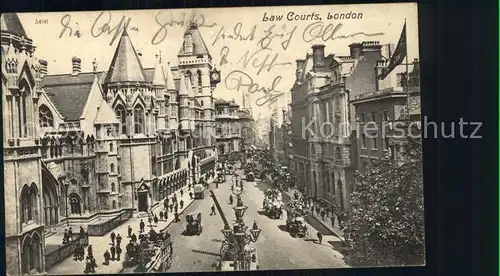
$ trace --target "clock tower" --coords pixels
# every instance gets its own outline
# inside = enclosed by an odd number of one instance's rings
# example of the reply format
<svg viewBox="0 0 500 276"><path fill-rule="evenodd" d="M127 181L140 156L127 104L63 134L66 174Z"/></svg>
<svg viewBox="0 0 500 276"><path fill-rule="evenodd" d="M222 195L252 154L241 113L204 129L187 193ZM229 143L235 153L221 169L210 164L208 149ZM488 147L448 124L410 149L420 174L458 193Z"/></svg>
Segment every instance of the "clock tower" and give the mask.
<svg viewBox="0 0 500 276"><path fill-rule="evenodd" d="M195 22L191 22L184 33L184 40L178 55L178 68L181 73L189 78L193 87L194 98L199 104L203 110L203 115L201 119L197 120L196 124L202 127L201 133L203 146L207 148L207 154L211 155L215 153L215 131L214 133L215 117L213 91L220 80L220 71L216 69L212 61L212 58L202 37L200 30Z"/></svg>

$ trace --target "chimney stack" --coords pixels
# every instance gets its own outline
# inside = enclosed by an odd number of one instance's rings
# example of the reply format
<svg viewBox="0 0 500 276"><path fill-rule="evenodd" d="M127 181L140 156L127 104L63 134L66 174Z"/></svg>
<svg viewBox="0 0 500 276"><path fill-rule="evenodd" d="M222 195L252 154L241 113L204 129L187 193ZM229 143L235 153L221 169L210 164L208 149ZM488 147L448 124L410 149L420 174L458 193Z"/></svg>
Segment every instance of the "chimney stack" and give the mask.
<svg viewBox="0 0 500 276"><path fill-rule="evenodd" d="M296 80L297 82L301 81L300 79L302 72L303 69L302 69L305 62L305 60L303 59L299 59L297 60L296 61L296 67L297 65L296 72Z"/></svg>
<svg viewBox="0 0 500 276"><path fill-rule="evenodd" d="M77 57L73 57L72 60L72 75L76 76L77 75L81 72L81 59Z"/></svg>
<svg viewBox="0 0 500 276"><path fill-rule="evenodd" d="M325 55L324 51L325 45L314 45L312 46L313 54L313 69L320 68L324 67L325 63Z"/></svg>
<svg viewBox="0 0 500 276"><path fill-rule="evenodd" d="M45 60L41 59L39 60L40 68L40 76L43 78L46 74L47 76L47 70L48 62Z"/></svg>
<svg viewBox="0 0 500 276"><path fill-rule="evenodd" d="M358 59L362 54L363 47L362 43L354 43L349 45L350 50L350 54L351 58L356 59Z"/></svg>

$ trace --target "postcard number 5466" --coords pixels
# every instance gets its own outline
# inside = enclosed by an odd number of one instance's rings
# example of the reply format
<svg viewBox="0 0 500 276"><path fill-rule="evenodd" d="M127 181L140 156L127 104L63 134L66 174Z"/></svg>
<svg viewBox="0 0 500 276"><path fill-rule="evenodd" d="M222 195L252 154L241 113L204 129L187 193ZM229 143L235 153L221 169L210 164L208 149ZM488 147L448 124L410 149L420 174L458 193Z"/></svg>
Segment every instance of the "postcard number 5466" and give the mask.
<svg viewBox="0 0 500 276"><path fill-rule="evenodd" d="M35 22L35 24L48 24L48 19L36 19Z"/></svg>

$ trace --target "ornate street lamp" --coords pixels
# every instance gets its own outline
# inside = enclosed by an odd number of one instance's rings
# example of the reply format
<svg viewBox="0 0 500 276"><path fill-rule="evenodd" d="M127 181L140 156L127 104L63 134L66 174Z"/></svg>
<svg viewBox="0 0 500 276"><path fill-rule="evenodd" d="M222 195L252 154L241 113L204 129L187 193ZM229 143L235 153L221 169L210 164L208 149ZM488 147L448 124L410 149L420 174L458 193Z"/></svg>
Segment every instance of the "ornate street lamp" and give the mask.
<svg viewBox="0 0 500 276"><path fill-rule="evenodd" d="M235 213L235 215L238 220L243 218L242 217L244 216L245 212L246 211L248 207L243 205L243 203L240 195L238 193L237 195L237 205L233 207L233 209Z"/></svg>
<svg viewBox="0 0 500 276"><path fill-rule="evenodd" d="M228 225L225 225L224 229L221 230L221 231L226 239L229 239L230 235L231 237L232 231Z"/></svg>

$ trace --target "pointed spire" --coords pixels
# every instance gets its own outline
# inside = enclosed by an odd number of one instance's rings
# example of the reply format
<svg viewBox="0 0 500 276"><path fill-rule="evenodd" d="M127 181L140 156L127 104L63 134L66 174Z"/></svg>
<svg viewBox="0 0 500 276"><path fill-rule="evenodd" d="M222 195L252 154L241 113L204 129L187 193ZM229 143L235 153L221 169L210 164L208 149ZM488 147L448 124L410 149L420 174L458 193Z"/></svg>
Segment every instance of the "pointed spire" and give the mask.
<svg viewBox="0 0 500 276"><path fill-rule="evenodd" d="M182 73L180 77L179 88L179 96L188 96L188 91L186 87L186 81Z"/></svg>
<svg viewBox="0 0 500 276"><path fill-rule="evenodd" d="M164 86L166 85L165 80L165 75L162 64L161 63L161 52L160 55L156 55L157 60L155 66L154 71L153 80L152 84L158 86Z"/></svg>
<svg viewBox="0 0 500 276"><path fill-rule="evenodd" d="M186 29L184 36L184 42L182 45L178 55L206 55L204 54L210 55L210 54L206 45L204 41L196 23L197 22L191 22ZM184 46L186 42L188 42L193 45L192 46L192 52L187 52L184 50L186 50ZM186 39L190 40L191 41L186 41ZM189 34L190 38L187 38Z"/></svg>
<svg viewBox="0 0 500 276"><path fill-rule="evenodd" d="M167 90L176 90L174 79L170 66L170 63L167 63L166 70L166 84Z"/></svg>
<svg viewBox="0 0 500 276"><path fill-rule="evenodd" d="M124 29L121 37L115 52L106 77L105 83L130 82L145 82L144 71L138 55L125 29Z"/></svg>

